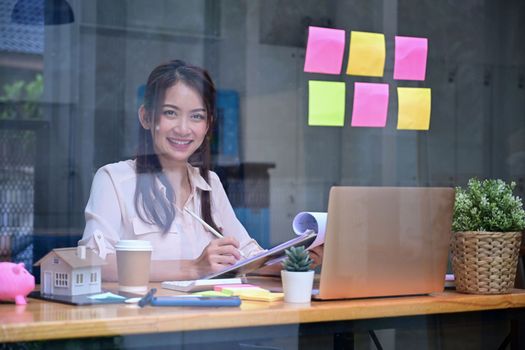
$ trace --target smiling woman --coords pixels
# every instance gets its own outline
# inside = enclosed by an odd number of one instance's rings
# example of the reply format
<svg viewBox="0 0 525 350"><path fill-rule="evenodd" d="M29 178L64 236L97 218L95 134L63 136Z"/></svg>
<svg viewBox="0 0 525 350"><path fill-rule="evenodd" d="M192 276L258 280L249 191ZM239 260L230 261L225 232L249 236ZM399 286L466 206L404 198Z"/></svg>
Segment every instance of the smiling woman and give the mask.
<svg viewBox="0 0 525 350"><path fill-rule="evenodd" d="M93 181L90 198L85 211L86 225L80 244L90 246L109 262L103 273L105 280L114 280L116 276L114 246L120 239L138 239L151 241L153 247L151 275L151 280L184 279L193 279L219 270L236 262L242 254L249 257L262 249L249 235L236 217L218 176L210 170L210 141L215 115L215 86L206 70L175 60L156 67L149 76L143 102L138 111L140 124L138 152L135 159L106 165L97 172ZM216 239L207 227L193 218L184 208L198 214L212 228L223 233L224 237Z"/></svg>
<svg viewBox="0 0 525 350"><path fill-rule="evenodd" d="M203 106L202 100L199 94L192 88L182 82L180 82L166 90L165 102L162 106L162 111L157 124L154 128L150 128L151 124L144 107L140 107L140 120L144 129L151 129L155 151L159 157L163 168L171 168L183 165L187 162L189 158L202 144L209 128L206 109Z"/></svg>

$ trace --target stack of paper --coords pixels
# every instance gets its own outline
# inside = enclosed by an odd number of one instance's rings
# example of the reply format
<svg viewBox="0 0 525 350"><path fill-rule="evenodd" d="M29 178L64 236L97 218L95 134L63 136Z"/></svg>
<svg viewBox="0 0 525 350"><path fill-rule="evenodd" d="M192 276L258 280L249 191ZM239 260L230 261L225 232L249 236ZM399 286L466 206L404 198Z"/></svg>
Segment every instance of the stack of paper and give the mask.
<svg viewBox="0 0 525 350"><path fill-rule="evenodd" d="M192 292L208 290L213 290L214 286L219 285L236 285L242 283L242 278L226 278L222 279L205 279L197 280L175 281L165 281L161 283L162 288L185 292Z"/></svg>

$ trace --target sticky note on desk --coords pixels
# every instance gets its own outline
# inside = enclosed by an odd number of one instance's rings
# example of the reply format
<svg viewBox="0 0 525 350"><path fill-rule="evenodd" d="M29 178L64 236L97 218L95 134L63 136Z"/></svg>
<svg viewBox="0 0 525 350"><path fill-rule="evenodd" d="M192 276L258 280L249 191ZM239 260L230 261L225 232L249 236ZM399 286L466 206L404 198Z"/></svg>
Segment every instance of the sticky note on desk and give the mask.
<svg viewBox="0 0 525 350"><path fill-rule="evenodd" d="M382 77L384 73L386 50L384 34L376 33L352 31L350 37L349 56L346 74L349 75L363 76Z"/></svg>
<svg viewBox="0 0 525 350"><path fill-rule="evenodd" d="M332 74L340 74L341 70L345 44L345 31L340 29L325 28L310 26L308 32L308 37L305 60L304 69L305 72Z"/></svg>
<svg viewBox="0 0 525 350"><path fill-rule="evenodd" d="M242 300L263 301L270 302L274 301L283 300L285 294L281 293L273 293L266 289L256 286L248 284L243 284L236 286L216 286L214 292L219 293L228 296L238 296Z"/></svg>
<svg viewBox="0 0 525 350"><path fill-rule="evenodd" d="M260 288L260 287L250 284L222 284L220 285L215 285L214 288L215 291L221 291L224 289L231 289L233 288L238 289L245 288L243 289L250 288Z"/></svg>
<svg viewBox="0 0 525 350"><path fill-rule="evenodd" d="M204 291L192 293L192 295L206 296L209 297L230 297L231 295L219 291L215 291L207 290L209 291Z"/></svg>
<svg viewBox="0 0 525 350"><path fill-rule="evenodd" d="M260 292L264 293L268 293L269 291L265 289L255 286L248 287L246 286L243 286L239 287L226 287L219 289L214 289L215 291L219 291L222 293L233 296L239 296L242 294Z"/></svg>
<svg viewBox="0 0 525 350"><path fill-rule="evenodd" d="M88 296L89 299L100 300L112 300L110 299L119 300L124 300L127 298L110 292L105 292L107 293L102 293Z"/></svg>
<svg viewBox="0 0 525 350"><path fill-rule="evenodd" d="M270 302L283 300L284 298L284 293L275 293L267 291L266 292L254 291L245 291L238 295L241 300L262 301Z"/></svg>

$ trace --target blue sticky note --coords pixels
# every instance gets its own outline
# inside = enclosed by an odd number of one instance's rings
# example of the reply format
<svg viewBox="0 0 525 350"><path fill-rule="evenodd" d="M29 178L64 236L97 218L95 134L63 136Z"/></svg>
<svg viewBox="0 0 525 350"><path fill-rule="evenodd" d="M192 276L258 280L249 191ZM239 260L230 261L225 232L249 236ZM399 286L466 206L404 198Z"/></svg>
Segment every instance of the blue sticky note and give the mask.
<svg viewBox="0 0 525 350"><path fill-rule="evenodd" d="M122 300L126 299L125 297L111 293L112 292L108 292L104 293L88 296L89 299L100 300L109 300L113 299Z"/></svg>

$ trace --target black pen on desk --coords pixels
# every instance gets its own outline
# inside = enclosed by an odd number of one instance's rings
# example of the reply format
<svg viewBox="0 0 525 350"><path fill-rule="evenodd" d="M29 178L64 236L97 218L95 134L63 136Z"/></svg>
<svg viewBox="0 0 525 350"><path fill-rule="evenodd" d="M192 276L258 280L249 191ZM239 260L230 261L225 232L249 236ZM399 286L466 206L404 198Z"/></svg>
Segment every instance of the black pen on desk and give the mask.
<svg viewBox="0 0 525 350"><path fill-rule="evenodd" d="M207 223L197 215L190 210L186 207L184 207L184 210L190 214L192 216L204 226L209 230L210 230L212 234L213 234L218 238L223 238L224 236ZM245 254L240 250L238 250L238 251L243 258L246 258Z"/></svg>
<svg viewBox="0 0 525 350"><path fill-rule="evenodd" d="M157 290L156 288L152 288L145 296L138 301L138 305L141 307L143 307L149 304L151 304L153 297Z"/></svg>

